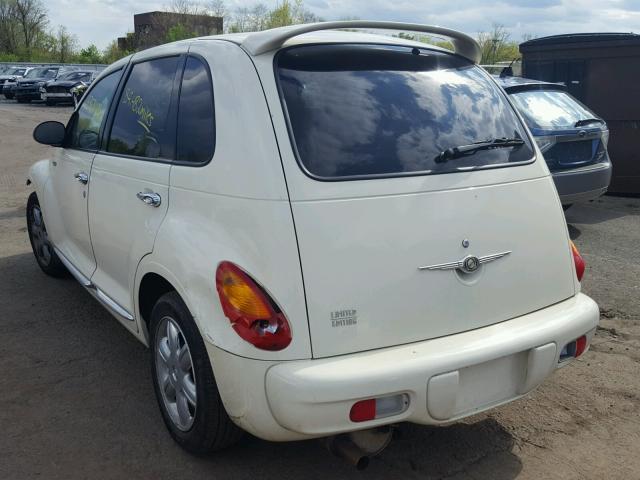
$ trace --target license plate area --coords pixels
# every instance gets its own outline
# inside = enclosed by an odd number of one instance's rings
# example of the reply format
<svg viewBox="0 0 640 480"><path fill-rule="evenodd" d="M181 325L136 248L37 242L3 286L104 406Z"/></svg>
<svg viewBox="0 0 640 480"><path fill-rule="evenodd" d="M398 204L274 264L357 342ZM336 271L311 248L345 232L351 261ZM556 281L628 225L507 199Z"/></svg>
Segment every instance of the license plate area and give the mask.
<svg viewBox="0 0 640 480"><path fill-rule="evenodd" d="M522 386L526 380L529 351L524 351L515 354L502 357L482 363L462 368L458 370L435 376L429 380L427 388L427 405L430 416L438 420L448 420L469 415L519 396Z"/></svg>

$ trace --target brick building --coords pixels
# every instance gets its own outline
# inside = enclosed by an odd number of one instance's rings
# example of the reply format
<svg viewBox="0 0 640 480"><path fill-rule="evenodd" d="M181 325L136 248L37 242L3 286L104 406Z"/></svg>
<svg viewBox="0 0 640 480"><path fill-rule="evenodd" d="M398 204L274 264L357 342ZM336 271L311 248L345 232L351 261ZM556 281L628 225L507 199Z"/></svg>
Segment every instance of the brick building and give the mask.
<svg viewBox="0 0 640 480"><path fill-rule="evenodd" d="M166 43L169 30L173 27L180 25L197 36L201 36L219 34L223 32L223 18L214 16L183 14L169 12L154 11L134 15L134 33L117 39L119 49L132 51L139 50Z"/></svg>

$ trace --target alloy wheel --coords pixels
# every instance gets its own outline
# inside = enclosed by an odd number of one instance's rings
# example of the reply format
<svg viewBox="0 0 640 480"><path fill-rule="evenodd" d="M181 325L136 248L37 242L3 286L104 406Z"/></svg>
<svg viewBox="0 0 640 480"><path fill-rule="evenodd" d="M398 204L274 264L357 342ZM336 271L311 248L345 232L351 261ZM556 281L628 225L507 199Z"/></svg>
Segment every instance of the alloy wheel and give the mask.
<svg viewBox="0 0 640 480"><path fill-rule="evenodd" d="M34 205L31 211L30 233L34 252L38 260L44 265L49 265L52 257L52 247L49 241L40 206Z"/></svg>
<svg viewBox="0 0 640 480"><path fill-rule="evenodd" d="M188 431L192 426L194 422L197 404L197 394L193 363L188 343L176 320L166 315L159 323L156 334L155 351L155 360L158 386L167 412L171 420L177 428L183 431Z"/></svg>

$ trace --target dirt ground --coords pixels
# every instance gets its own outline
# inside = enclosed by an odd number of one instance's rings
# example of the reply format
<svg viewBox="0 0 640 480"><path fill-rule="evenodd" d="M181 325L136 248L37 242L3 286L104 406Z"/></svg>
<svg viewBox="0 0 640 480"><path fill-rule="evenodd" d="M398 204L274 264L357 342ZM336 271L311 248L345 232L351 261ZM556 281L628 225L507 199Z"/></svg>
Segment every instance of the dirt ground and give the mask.
<svg viewBox="0 0 640 480"><path fill-rule="evenodd" d="M48 148L35 143L30 135L36 123L49 119L67 121L71 108L0 103L0 478L134 478L299 479L365 478L452 479L640 479L640 199L605 197L591 204L575 206L566 213L572 237L585 256L588 267L582 289L598 301L602 312L601 324L590 351L580 360L561 370L526 399L448 427L433 428L402 424L397 440L362 473L330 455L317 441L277 444L248 437L242 445L208 458L195 458L178 449L165 431L152 390L147 350L122 328L73 279L55 280L42 274L31 254L24 219L26 200L29 190L24 183L30 163L48 154Z"/></svg>

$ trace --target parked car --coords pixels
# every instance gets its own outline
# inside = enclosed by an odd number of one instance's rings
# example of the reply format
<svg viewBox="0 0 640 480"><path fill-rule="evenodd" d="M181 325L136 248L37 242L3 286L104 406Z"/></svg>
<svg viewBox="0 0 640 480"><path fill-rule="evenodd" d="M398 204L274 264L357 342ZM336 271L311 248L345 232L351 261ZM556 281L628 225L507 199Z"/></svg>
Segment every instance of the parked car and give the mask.
<svg viewBox="0 0 640 480"><path fill-rule="evenodd" d="M612 173L612 166L607 150L609 132L605 121L568 93L564 85L517 77L502 76L496 78L510 96L527 123L552 173L555 184L563 206L567 208L574 203L594 200L606 192L610 182Z"/></svg>
<svg viewBox="0 0 640 480"><path fill-rule="evenodd" d="M0 76L0 90L4 96L8 99L13 99L14 92L13 91L16 85L17 79L21 78L33 68L30 67L16 67L7 71L7 72Z"/></svg>
<svg viewBox="0 0 640 480"><path fill-rule="evenodd" d="M78 91L77 87L83 87L89 85L95 78L98 72L92 71L77 70L61 75L55 80L50 81L44 84L40 89L42 99L50 106L60 103L74 103L74 95Z"/></svg>
<svg viewBox="0 0 640 480"><path fill-rule="evenodd" d="M175 441L190 452L208 452L233 444L245 430L265 440L285 441L327 437L332 450L361 465L388 442L391 430L383 427L400 422L442 425L524 396L555 371L585 352L600 317L596 303L579 291L585 265L571 241L553 183L536 143L504 92L479 65L480 48L471 37L445 28L387 22L349 21L302 25L259 32L185 40L138 52L111 65L94 81L66 126L48 121L35 128L34 139L54 147L48 160L37 161L28 174L34 188L27 205L28 230L36 261L52 277L70 273L137 338L150 347L152 378L163 420ZM402 29L452 38L456 52L401 38L332 29Z"/></svg>
<svg viewBox="0 0 640 480"><path fill-rule="evenodd" d="M37 67L26 74L22 79L18 79L15 89L15 98L20 103L27 103L33 100L41 100L40 88L49 81L57 79L59 75L69 71L69 68L58 66L49 66L45 67Z"/></svg>

